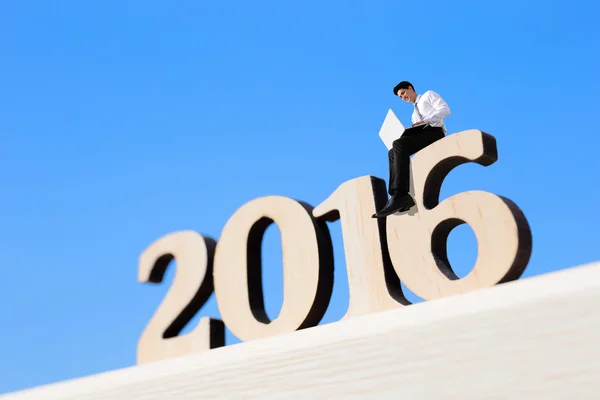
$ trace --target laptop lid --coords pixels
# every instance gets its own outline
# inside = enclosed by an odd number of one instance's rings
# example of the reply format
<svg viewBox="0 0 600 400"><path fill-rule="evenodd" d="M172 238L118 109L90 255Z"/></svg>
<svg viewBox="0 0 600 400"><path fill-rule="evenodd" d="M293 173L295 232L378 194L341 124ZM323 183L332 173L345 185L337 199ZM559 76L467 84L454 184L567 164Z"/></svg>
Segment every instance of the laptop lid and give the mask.
<svg viewBox="0 0 600 400"><path fill-rule="evenodd" d="M389 110L379 132L379 136L387 148L390 150L394 141L400 137L401 137L405 130L404 126L402 124L391 109Z"/></svg>

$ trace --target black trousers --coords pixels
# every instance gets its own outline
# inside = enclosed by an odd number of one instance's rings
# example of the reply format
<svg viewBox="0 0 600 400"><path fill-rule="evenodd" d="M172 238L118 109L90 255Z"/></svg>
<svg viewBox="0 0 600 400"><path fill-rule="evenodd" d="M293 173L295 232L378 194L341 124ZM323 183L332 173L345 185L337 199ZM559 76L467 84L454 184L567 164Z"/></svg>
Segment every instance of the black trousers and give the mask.
<svg viewBox="0 0 600 400"><path fill-rule="evenodd" d="M440 127L433 127L426 125L422 125L406 129L403 135L398 139L393 142L393 147L388 151L389 163L389 187L388 191L390 195L398 194L399 196L409 193L409 168L410 156L421 150L445 136L443 129Z"/></svg>

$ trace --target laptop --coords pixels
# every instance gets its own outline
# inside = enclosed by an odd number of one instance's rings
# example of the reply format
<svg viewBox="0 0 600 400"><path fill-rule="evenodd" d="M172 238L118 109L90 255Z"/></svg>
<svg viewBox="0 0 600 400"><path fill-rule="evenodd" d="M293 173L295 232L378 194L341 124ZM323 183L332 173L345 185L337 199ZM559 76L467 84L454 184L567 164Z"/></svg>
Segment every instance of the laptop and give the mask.
<svg viewBox="0 0 600 400"><path fill-rule="evenodd" d="M406 129L390 108L389 110L379 132L379 136L389 151L391 149L394 141L400 137L401 137L405 130Z"/></svg>

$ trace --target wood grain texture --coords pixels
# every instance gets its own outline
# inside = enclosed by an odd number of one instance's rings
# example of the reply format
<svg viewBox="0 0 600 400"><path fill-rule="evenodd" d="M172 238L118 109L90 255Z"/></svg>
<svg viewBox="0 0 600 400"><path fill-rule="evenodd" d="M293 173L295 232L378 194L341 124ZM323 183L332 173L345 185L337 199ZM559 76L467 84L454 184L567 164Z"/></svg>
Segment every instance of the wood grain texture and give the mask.
<svg viewBox="0 0 600 400"><path fill-rule="evenodd" d="M238 209L226 223L216 248L213 273L216 296L221 317L226 325L240 340L247 341L289 332L317 325L326 311L333 289L333 251L331 239L325 222L319 222L311 215L312 207L305 203L281 196L267 196L250 201ZM262 240L267 227L275 222L280 230L283 264L283 302L278 317L271 321L266 314L262 286Z"/></svg>
<svg viewBox="0 0 600 400"><path fill-rule="evenodd" d="M160 282L167 266L174 257L180 264L173 287L140 339L138 349L139 363L211 349L223 345L223 322L242 342L283 334L317 325L327 309L333 286L333 251L327 223L341 219L341 224L349 288L349 307L343 319L374 313L410 305L401 288L400 280L418 296L427 300L453 295L518 279L527 265L531 252L531 233L526 218L514 203L500 196L480 191L470 191L459 193L439 203L440 187L447 174L458 165L469 161L489 166L498 158L494 137L477 130L471 130L449 135L418 152L411 161L412 191L417 203L410 213L375 219L370 217L387 202L385 181L372 176L363 176L344 182L314 209L308 204L282 196L259 197L241 206L226 223L214 255L201 236L187 231L167 235L150 246L141 257L140 276L142 282ZM262 242L265 231L273 223L277 224L281 237L284 285L283 304L278 316L271 321L265 312L262 279ZM472 226L478 242L478 255L474 269L461 280L454 274L446 253L447 238L451 231L463 222ZM214 290L222 321L204 318L191 336L175 337Z"/></svg>
<svg viewBox="0 0 600 400"><path fill-rule="evenodd" d="M600 334L600 262L532 278L524 279L470 292L269 338L224 347L200 354L170 359L1 396L1 400L104 399L339 399L506 399L596 399L600 390L600 346L597 339Z"/></svg>
<svg viewBox="0 0 600 400"><path fill-rule="evenodd" d="M325 200L312 211L314 216L329 222L340 219L349 289L349 302L348 311L342 319L350 318L396 308L410 304L403 294L400 283L391 263L385 236L386 219L381 218L375 219L371 218L372 214L384 206L387 200L387 193L384 180L371 176L364 176L344 182Z"/></svg>
<svg viewBox="0 0 600 400"><path fill-rule="evenodd" d="M518 279L528 264L532 249L532 236L528 222L521 210L511 200L495 194L477 190L461 192L439 202L439 193L444 179L452 169L467 162L473 162L485 166L495 163L497 156L495 137L477 130L469 130L449 135L415 154L411 161L412 191L416 204L410 212L398 215L392 215L387 218L387 241L394 269L406 287L421 298L428 300L461 293ZM447 258L447 239L452 229L466 222L472 229L477 240L477 257L474 268L464 277L460 279L455 275Z"/></svg>
<svg viewBox="0 0 600 400"><path fill-rule="evenodd" d="M140 256L138 266L138 281L145 283L161 283L168 267L173 261L177 263L173 282L164 298L141 335L137 347L137 360L138 364L205 351L225 345L225 326L221 320L202 317L196 327L190 333L178 336L181 331L201 308L213 292L213 279L212 272L214 251L216 242L211 238L206 238L194 231L180 231L163 236L151 244Z"/></svg>

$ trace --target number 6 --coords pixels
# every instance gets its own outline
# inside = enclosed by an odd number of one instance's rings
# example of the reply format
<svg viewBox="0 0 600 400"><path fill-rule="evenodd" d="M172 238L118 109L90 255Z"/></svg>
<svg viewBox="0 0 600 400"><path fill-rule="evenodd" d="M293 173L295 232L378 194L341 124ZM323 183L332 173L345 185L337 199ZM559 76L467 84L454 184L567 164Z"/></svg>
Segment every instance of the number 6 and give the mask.
<svg viewBox="0 0 600 400"><path fill-rule="evenodd" d="M496 140L492 136L477 130L468 130L448 136L416 154L412 160L412 180L417 211L397 216L393 215L387 218L387 240L393 265L402 282L417 295L426 300L444 297L518 279L523 272L530 258L532 238L527 220L519 208L509 199L482 191L468 191L449 197L438 204L441 185L448 173L459 165L469 161L488 166L497 160ZM459 279L452 270L447 257L447 238L451 230L463 223L469 224L474 231L478 244L478 255L474 268L466 277Z"/></svg>

